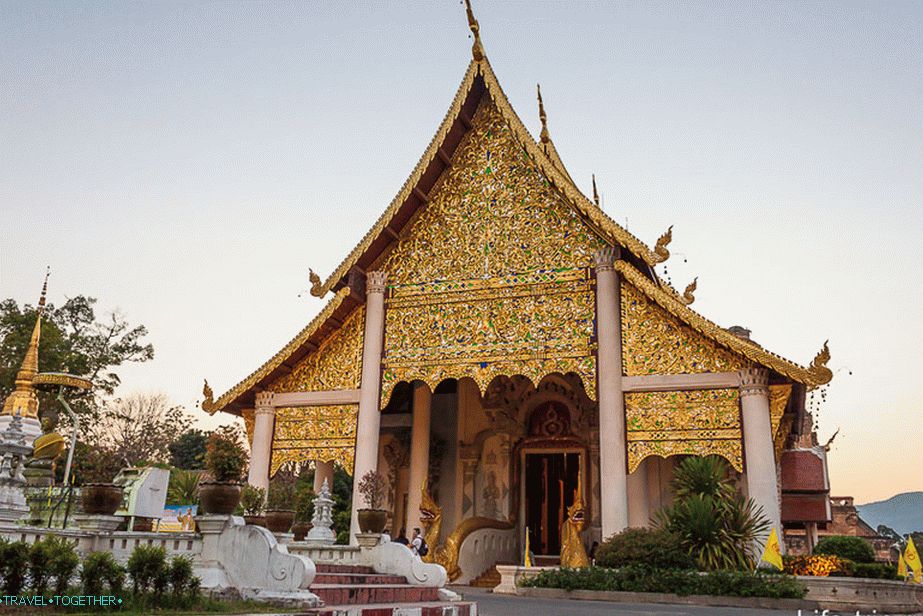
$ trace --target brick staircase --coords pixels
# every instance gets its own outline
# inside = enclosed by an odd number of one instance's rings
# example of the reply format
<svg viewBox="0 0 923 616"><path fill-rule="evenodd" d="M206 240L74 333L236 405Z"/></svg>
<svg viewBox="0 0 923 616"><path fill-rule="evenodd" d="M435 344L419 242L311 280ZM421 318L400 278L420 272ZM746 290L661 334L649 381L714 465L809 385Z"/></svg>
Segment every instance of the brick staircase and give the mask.
<svg viewBox="0 0 923 616"><path fill-rule="evenodd" d="M496 564L483 572L471 581L469 585L473 587L485 588L492 589L501 583L501 576L496 567Z"/></svg>
<svg viewBox="0 0 923 616"><path fill-rule="evenodd" d="M317 573L310 590L325 602L325 606L306 612L313 616L420 616L477 616L476 605L471 602L446 602L440 600L437 588L410 585L404 577L376 573L369 567L346 565L317 564Z"/></svg>

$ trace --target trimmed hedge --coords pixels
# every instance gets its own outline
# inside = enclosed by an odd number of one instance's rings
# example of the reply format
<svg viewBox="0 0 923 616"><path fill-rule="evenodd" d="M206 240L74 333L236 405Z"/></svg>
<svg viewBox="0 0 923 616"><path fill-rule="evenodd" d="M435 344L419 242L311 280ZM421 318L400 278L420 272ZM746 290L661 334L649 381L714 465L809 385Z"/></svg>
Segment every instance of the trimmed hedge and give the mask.
<svg viewBox="0 0 923 616"><path fill-rule="evenodd" d="M779 574L770 575L757 572L716 571L704 573L688 570L657 569L638 565L631 565L616 569L601 568L544 570L533 578L522 580L519 585L526 587L557 588L568 590L584 590L671 593L679 595L702 595L748 597L791 598L801 599L806 595L806 588L793 577Z"/></svg>
<svg viewBox="0 0 923 616"><path fill-rule="evenodd" d="M824 554L836 556L858 563L873 563L875 560L875 554L873 549L869 543L859 537L845 536L838 536L834 535L825 537L819 540L814 550L814 554Z"/></svg>
<svg viewBox="0 0 923 616"><path fill-rule="evenodd" d="M695 562L691 556L681 548L679 539L668 531L643 528L630 528L608 538L598 547L595 564L600 567L615 568L633 565L642 565L658 569L695 569Z"/></svg>

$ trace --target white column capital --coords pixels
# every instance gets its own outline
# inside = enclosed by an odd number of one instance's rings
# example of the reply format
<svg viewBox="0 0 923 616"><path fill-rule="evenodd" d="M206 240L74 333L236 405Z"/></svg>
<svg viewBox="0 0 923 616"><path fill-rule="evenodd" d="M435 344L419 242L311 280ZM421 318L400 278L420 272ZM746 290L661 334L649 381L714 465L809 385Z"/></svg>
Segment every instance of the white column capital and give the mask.
<svg viewBox="0 0 923 616"><path fill-rule="evenodd" d="M255 397L255 414L262 414L267 412L274 413L273 402L274 392L270 391L263 391L257 393Z"/></svg>
<svg viewBox="0 0 923 616"><path fill-rule="evenodd" d="M367 287L366 291L370 294L375 293L384 293L387 281L387 273L381 271L367 272Z"/></svg>
<svg viewBox="0 0 923 616"><path fill-rule="evenodd" d="M750 367L739 370L740 386L740 394L741 398L753 395L757 395L768 396L769 391L768 386L769 375L767 369L760 367Z"/></svg>
<svg viewBox="0 0 923 616"><path fill-rule="evenodd" d="M615 248L607 245L597 250L594 256L594 262L597 272L606 272L614 270L614 263L617 256L617 252Z"/></svg>

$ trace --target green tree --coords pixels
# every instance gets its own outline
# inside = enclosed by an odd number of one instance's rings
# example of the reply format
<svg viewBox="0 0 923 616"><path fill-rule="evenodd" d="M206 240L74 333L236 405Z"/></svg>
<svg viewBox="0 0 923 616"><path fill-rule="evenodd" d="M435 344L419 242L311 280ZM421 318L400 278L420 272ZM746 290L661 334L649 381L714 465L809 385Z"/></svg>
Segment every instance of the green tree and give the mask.
<svg viewBox="0 0 923 616"><path fill-rule="evenodd" d="M709 571L727 569L748 570L752 568L758 555L756 551L757 540L768 532L769 523L753 499L745 499L733 486L726 461L716 456L701 457L693 456L683 460L677 469L673 482L676 498L672 506L659 512L655 519L657 527L676 535L682 547L694 558L701 569Z"/></svg>
<svg viewBox="0 0 923 616"><path fill-rule="evenodd" d="M207 436L204 432L196 429L189 429L182 433L168 446L170 457L170 464L177 468L189 470L199 470L204 468L204 460Z"/></svg>
<svg viewBox="0 0 923 616"><path fill-rule="evenodd" d="M119 312L111 312L98 319L95 310L96 299L80 295L69 299L59 307L47 304L42 319L42 330L39 348L39 366L42 371L64 371L90 378L94 385L93 390L72 396L72 406L78 414L89 416L87 424L98 417L102 399L113 394L121 381L115 369L127 362L146 362L154 357L153 345L144 341L148 330L142 325L132 326ZM0 302L0 395L4 398L13 390L15 377L25 355L37 315L37 307L27 304L20 306L13 298ZM40 397L40 413L43 417L54 416L58 407L53 394L41 392Z"/></svg>

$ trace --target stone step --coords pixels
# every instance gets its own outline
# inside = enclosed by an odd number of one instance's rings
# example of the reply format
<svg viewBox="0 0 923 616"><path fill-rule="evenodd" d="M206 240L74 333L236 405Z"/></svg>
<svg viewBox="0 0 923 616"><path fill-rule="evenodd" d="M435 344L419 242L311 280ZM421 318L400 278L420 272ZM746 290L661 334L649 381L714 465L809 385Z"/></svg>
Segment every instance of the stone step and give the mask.
<svg viewBox="0 0 923 616"><path fill-rule="evenodd" d="M403 576L382 574L356 573L346 573L318 572L313 581L314 584L349 585L400 584L399 585L407 584L407 580Z"/></svg>
<svg viewBox="0 0 923 616"><path fill-rule="evenodd" d="M462 601L463 602L424 602L410 605L406 604L330 605L305 612L306 616L477 616L477 607L475 603Z"/></svg>
<svg viewBox="0 0 923 616"><path fill-rule="evenodd" d="M431 587L423 587L406 584L368 584L358 585L318 584L311 584L310 591L317 595L327 605L362 605L369 604L434 602L439 600L438 589Z"/></svg>
<svg viewBox="0 0 923 616"><path fill-rule="evenodd" d="M470 586L484 588L494 588L501 583L501 576L495 565L494 565L479 575L469 583Z"/></svg>
<svg viewBox="0 0 923 616"><path fill-rule="evenodd" d="M326 564L316 563L316 569L317 573L341 573L364 574L375 574L374 569L368 566L350 565Z"/></svg>

